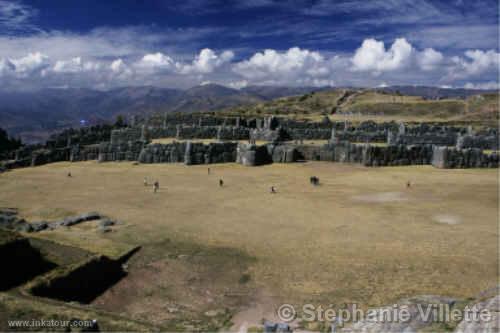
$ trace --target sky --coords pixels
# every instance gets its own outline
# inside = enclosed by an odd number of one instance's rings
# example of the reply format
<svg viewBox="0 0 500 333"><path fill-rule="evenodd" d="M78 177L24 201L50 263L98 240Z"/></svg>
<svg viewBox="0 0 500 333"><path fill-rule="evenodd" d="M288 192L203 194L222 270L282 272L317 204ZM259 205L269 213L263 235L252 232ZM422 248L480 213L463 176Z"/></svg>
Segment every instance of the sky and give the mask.
<svg viewBox="0 0 500 333"><path fill-rule="evenodd" d="M11 90L54 88L85 88L105 90L125 86L153 86L183 89L202 84L215 83L239 89L249 85L302 86L353 86L372 87L392 85L430 85L434 86L497 89L499 85L499 0L279 0L187 0L179 1L157 0L80 0L0 0L0 89Z"/></svg>

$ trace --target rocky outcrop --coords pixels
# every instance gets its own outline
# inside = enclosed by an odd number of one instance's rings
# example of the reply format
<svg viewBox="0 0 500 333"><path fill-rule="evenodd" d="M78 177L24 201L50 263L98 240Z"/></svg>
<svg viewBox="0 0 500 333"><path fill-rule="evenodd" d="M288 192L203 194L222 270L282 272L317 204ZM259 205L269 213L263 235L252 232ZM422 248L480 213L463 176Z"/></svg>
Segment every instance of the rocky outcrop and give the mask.
<svg viewBox="0 0 500 333"><path fill-rule="evenodd" d="M430 311L426 316L426 310L430 308L432 310L434 306L438 305L442 307L452 308L455 303L455 299L444 297L428 295L424 295L408 299L403 299L397 302L396 307L390 306L370 310L371 318L364 318L351 324L346 325L338 332L347 333L367 333L398 332L415 333L430 327L440 322L439 311Z"/></svg>
<svg viewBox="0 0 500 333"><path fill-rule="evenodd" d="M469 308L473 311L479 314L482 313L489 315L489 320L483 320L479 317L475 320L462 320L454 332L457 333L466 333L485 332L491 333L500 331L500 295L495 295L495 296L480 302L474 304Z"/></svg>
<svg viewBox="0 0 500 333"><path fill-rule="evenodd" d="M103 215L96 212L92 212L81 214L80 215L67 217L63 219L51 222L44 221L28 222L25 219L18 217L18 213L16 209L0 209L0 228L21 232L37 232L45 230L51 230L62 227L70 227L84 222L102 220L100 226L104 226L108 227L117 223L111 220Z"/></svg>

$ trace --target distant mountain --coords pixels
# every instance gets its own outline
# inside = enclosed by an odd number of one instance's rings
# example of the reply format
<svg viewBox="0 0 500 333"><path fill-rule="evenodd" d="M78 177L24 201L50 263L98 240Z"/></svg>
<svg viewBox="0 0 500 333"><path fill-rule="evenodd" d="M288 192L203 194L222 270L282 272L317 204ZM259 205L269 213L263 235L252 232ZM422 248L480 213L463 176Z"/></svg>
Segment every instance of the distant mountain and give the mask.
<svg viewBox="0 0 500 333"><path fill-rule="evenodd" d="M149 86L116 88L108 91L100 91L88 89L46 89L30 92L0 92L0 126L5 129L13 136L20 136L25 141L30 142L43 141L50 133L64 128L80 126L81 122L92 124L113 121L117 115L125 115L159 112L178 112L217 111L241 105L254 105L287 96L305 95L312 92L331 91L336 89L330 88L296 87L251 86L238 90L215 84L208 84L194 87L187 90L161 88ZM399 91L401 94L421 96L432 99L450 97L464 98L485 91L461 89L446 89L431 87L398 86L376 89L391 92Z"/></svg>
<svg viewBox="0 0 500 333"><path fill-rule="evenodd" d="M244 89L238 90L214 84L207 84L194 87L187 90L169 89L149 86L116 88L108 91L100 91L88 89L46 89L30 92L0 92L0 124L12 135L22 137L24 141L32 142L44 140L52 132L63 128L79 126L83 120L86 124L94 124L114 120L118 114L127 115L140 113L165 112L187 112L220 110L229 107L257 103L280 97L311 91L311 88L265 87L248 87Z"/></svg>

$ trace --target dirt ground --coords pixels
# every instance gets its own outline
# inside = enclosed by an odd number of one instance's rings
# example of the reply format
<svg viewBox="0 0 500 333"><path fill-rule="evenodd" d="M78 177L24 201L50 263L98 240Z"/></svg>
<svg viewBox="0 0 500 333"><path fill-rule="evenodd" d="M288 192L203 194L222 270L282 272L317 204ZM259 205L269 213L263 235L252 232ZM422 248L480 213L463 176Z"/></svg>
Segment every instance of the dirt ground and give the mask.
<svg viewBox="0 0 500 333"><path fill-rule="evenodd" d="M210 165L211 173L207 175L207 166L186 166L179 164L134 165L130 163L82 163L60 163L11 171L0 175L0 206L17 207L27 220L53 219L72 214L97 211L124 222L110 233L101 234L90 228L42 232L41 236L81 245L84 239L86 246L98 251L114 242L144 245L143 249L130 263L130 275L96 300L94 305L144 318L149 316L143 309L156 313L159 321L170 319L178 311L189 308L186 313L203 312L205 317L225 319L224 309L240 309L258 317L252 309L269 308L271 304L312 302L337 305L354 302L364 307L385 305L403 297L424 294L469 297L495 285L497 281L498 170L441 170L429 166L409 167L367 168L357 165L316 162L249 167L232 164ZM151 186L143 186L145 176L150 184L158 179L161 190L155 194ZM320 186L309 185L309 176L319 176ZM224 187L218 187L219 179L224 179ZM278 193L269 193L272 185ZM260 299L266 299L265 304L258 304ZM74 177L66 177L69 170Z"/></svg>

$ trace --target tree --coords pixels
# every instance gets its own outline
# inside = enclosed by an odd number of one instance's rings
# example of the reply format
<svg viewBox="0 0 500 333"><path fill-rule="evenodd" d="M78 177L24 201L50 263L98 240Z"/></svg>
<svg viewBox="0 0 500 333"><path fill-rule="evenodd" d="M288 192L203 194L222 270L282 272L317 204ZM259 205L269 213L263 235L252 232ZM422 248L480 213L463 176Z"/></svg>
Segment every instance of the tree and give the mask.
<svg viewBox="0 0 500 333"><path fill-rule="evenodd" d="M126 127L126 123L125 119L123 115L118 115L116 118L116 120L114 126L119 128L124 127Z"/></svg>
<svg viewBox="0 0 500 333"><path fill-rule="evenodd" d="M4 129L0 128L0 156L4 156L9 152L14 150L18 148L22 145L21 141L22 140L9 137L7 132Z"/></svg>

